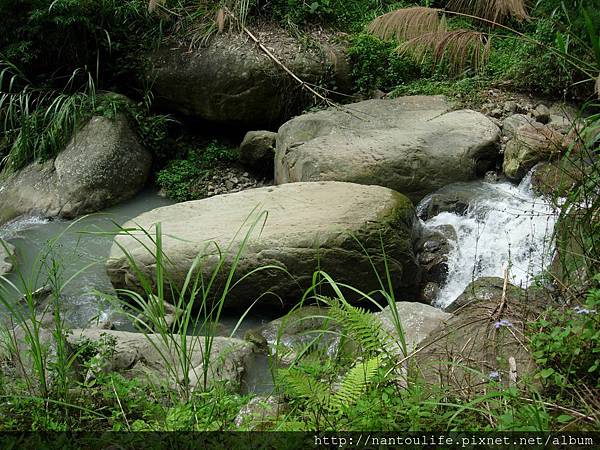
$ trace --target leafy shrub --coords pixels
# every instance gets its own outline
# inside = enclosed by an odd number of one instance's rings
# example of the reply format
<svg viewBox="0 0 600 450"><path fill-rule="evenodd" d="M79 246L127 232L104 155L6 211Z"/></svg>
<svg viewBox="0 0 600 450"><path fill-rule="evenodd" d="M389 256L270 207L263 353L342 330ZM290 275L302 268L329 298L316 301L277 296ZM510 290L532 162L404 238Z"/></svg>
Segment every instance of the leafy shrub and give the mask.
<svg viewBox="0 0 600 450"><path fill-rule="evenodd" d="M559 388L576 385L582 382L600 389L600 289L594 288L589 291L584 305L557 311L551 311L546 318L540 320L533 326L540 330L532 336L532 345L537 364L542 368L538 375L546 384ZM600 282L600 276L596 276L596 280Z"/></svg>
<svg viewBox="0 0 600 450"><path fill-rule="evenodd" d="M130 75L134 60L140 54L139 49L154 42L160 34L156 32L158 17L147 14L147 3L142 0L122 2L115 0L17 0L5 0L0 3L0 13L4 19L3 32L0 36L0 56L20 68L30 82L47 84L63 77L69 77L76 69L85 68L98 71L100 84L110 83L126 74Z"/></svg>
<svg viewBox="0 0 600 450"><path fill-rule="evenodd" d="M205 194L202 192L198 192L197 187L200 181L205 180L210 174L215 165L221 162L231 162L237 160L238 156L237 149L220 144L215 140L202 149L193 148L188 149L184 158L171 161L166 168L160 171L157 176L157 182L162 187L169 197L179 201L192 200Z"/></svg>
<svg viewBox="0 0 600 450"><path fill-rule="evenodd" d="M386 42L370 34L361 33L351 38L351 45L348 50L348 55L353 64L353 77L357 89L362 92L367 92L376 88L386 91L390 90L398 85L417 78L423 73L419 65L409 57L399 55L395 50L398 44L394 42Z"/></svg>
<svg viewBox="0 0 600 450"><path fill-rule="evenodd" d="M296 25L305 25L317 22L333 25L346 30L358 30L368 21L380 13L390 5L399 3L388 0L314 0L310 1L298 0L272 0L272 14L279 21Z"/></svg>

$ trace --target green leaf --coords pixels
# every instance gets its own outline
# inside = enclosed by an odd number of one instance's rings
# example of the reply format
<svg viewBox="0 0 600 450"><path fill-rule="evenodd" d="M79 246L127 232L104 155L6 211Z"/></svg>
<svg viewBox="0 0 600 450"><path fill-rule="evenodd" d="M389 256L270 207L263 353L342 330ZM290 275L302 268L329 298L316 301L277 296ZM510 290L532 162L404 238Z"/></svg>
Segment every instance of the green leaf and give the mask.
<svg viewBox="0 0 600 450"><path fill-rule="evenodd" d="M555 371L555 370L551 368L547 368L540 371L539 374L542 378L546 379L556 372Z"/></svg>
<svg viewBox="0 0 600 450"><path fill-rule="evenodd" d="M561 424L567 423L573 420L573 417L569 415L564 414L559 416L556 419L559 423L563 423Z"/></svg>

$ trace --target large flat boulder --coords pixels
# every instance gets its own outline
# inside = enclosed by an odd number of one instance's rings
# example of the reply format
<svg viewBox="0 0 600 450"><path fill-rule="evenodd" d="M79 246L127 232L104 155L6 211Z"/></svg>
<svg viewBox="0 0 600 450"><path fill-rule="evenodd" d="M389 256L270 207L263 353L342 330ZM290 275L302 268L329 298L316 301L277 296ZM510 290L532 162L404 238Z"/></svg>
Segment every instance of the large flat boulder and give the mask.
<svg viewBox="0 0 600 450"><path fill-rule="evenodd" d="M481 113L469 110L452 111L449 103L443 96L413 96L394 99L370 100L302 115L285 123L278 131L275 168L275 184L305 181L329 180L386 186L406 195L416 203L426 195L449 183L474 179L485 172L498 156L497 142L500 132L499 128Z"/></svg>
<svg viewBox="0 0 600 450"><path fill-rule="evenodd" d="M314 101L281 67L272 60L245 35L237 33L227 33L215 36L207 45L191 51L186 45L179 48L165 47L150 55L146 76L153 84L157 103L167 109L213 122L243 125L279 125ZM267 31L257 31L256 36L284 65L305 82L318 84L326 80L333 81L339 90L347 90L350 84L349 69L343 49L336 45L315 39L317 50L310 49L283 29L271 29Z"/></svg>
<svg viewBox="0 0 600 450"><path fill-rule="evenodd" d="M388 188L336 182L298 183L256 189L163 207L143 214L124 225L125 228L140 227L154 235L154 224L162 223L162 250L167 260L165 264L166 274L174 286L181 287L198 253L204 255L200 266L206 280L219 262L216 244L223 254L224 263L215 286L222 286L237 251L244 246L233 281L265 265L275 265L286 270L261 270L246 278L228 294L225 307L248 307L266 291L273 293L260 299L260 305L295 305L304 289L311 285L313 272L320 267L340 283L348 283L366 292L381 288L371 262L382 276L384 267L380 242L385 245L392 280L399 294L408 295L419 286L420 276L413 249L420 232L414 208L406 197ZM129 254L143 275L154 277L156 261L152 251L155 246L144 232L133 232L116 237L107 264L107 271L114 287L140 290L139 278L122 249Z"/></svg>
<svg viewBox="0 0 600 450"><path fill-rule="evenodd" d="M0 182L0 224L24 214L36 214L69 218L98 211L133 196L144 186L151 167L151 155L140 144L135 132L124 115L119 115L114 119L98 116L94 117L80 130L76 133L67 146L55 159L42 163L34 163Z"/></svg>

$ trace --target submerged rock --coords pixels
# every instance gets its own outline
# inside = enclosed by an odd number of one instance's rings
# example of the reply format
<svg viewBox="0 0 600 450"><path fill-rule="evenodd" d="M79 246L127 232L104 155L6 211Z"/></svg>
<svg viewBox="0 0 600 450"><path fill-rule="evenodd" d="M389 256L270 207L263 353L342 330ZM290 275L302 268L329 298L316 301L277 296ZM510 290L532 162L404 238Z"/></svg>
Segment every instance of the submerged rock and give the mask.
<svg viewBox="0 0 600 450"><path fill-rule="evenodd" d="M247 333L246 339L256 344L260 347L267 349L270 355L274 356L285 365L291 364L308 346L317 347L326 355L333 358L338 352L340 341L340 334L339 325L329 315L329 308L316 306L306 306L292 310L284 316L270 322L264 326Z"/></svg>
<svg viewBox="0 0 600 450"><path fill-rule="evenodd" d="M251 431L255 431L268 430L275 423L280 416L285 414L290 410L290 406L287 404L282 396L269 395L271 396L258 396L253 398L244 406L240 410L234 420L236 427Z"/></svg>
<svg viewBox="0 0 600 450"><path fill-rule="evenodd" d="M119 373L129 378L137 378L158 385L176 386L184 378L183 369L177 355L173 350L175 343L181 344L180 338L175 335L167 337L167 344L162 335L136 333L120 331L91 329L73 330L67 341L75 348L83 344L89 345L90 342L106 349L98 358L101 364L93 368L99 371ZM210 348L209 365L207 369L207 387L219 383L225 383L231 389L236 391L240 389L246 366L254 351L254 345L248 342L233 338L215 337ZM188 374L191 389L202 389L204 385L205 338L201 336L188 336L187 346L189 367ZM86 378L94 377L94 373L87 373Z"/></svg>
<svg viewBox="0 0 600 450"><path fill-rule="evenodd" d="M0 240L0 276L3 276L10 272L13 268L13 262L15 254L15 247L11 244L1 239Z"/></svg>
<svg viewBox="0 0 600 450"><path fill-rule="evenodd" d="M385 186L407 195L414 202L418 202L426 195L449 183L470 180L482 175L492 166L498 155L499 128L481 113L469 110L451 111L452 107L443 96L413 96L394 99L370 100L302 115L289 121L280 127L278 134L275 167L275 184L305 181L332 180Z"/></svg>
<svg viewBox="0 0 600 450"><path fill-rule="evenodd" d="M149 173L151 164L151 156L140 144L135 133L124 115L119 115L114 119L98 116L92 118L71 140L65 149L54 160L43 163L34 163L14 174L0 184L0 225L22 214L35 214L73 218L84 214L98 211L132 197L143 187Z"/></svg>
<svg viewBox="0 0 600 450"><path fill-rule="evenodd" d="M215 35L206 46L191 51L186 47L161 49L150 56L146 76L151 80L157 103L163 107L186 115L198 117L207 121L245 125L278 125L315 101L283 69L274 62L245 35L237 32ZM310 50L285 30L276 29L266 32L257 31L257 37L285 66L307 83L318 84L328 79L334 81L339 90L347 90L350 86L349 68L342 48L332 43L317 43L318 51Z"/></svg>
<svg viewBox="0 0 600 450"><path fill-rule="evenodd" d="M241 251L233 282L255 270L229 292L224 307L229 308L247 308L257 300L259 305L295 306L304 290L312 284L312 274L318 267L338 282L350 284L366 292L381 288L374 270L384 273L381 245L385 246L393 286L405 296L417 290L420 279L420 273L413 250L420 231L413 206L407 198L397 192L383 187L334 182L296 183L256 189L163 207L144 213L126 224L124 228L141 227L154 236L154 225L161 222L166 277L180 289L196 257L201 254L201 270L206 281L221 262L218 255L221 251L223 264L213 287L213 296L220 294L237 252ZM144 233L132 230L131 235L116 236L107 264L107 271L114 287L141 290L135 269L131 267L121 247L130 254L140 272L150 279L154 277L156 261L151 250L155 246ZM274 268L259 270L266 265L281 267L285 271Z"/></svg>

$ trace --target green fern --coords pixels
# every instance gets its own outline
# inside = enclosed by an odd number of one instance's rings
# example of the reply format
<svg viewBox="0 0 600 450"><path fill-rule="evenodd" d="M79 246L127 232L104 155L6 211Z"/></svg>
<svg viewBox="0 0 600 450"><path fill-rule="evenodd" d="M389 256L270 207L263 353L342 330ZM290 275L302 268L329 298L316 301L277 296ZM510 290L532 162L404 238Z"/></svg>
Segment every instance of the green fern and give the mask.
<svg viewBox="0 0 600 450"><path fill-rule="evenodd" d="M390 343L391 338L387 332L383 329L380 322L369 312L362 308L353 306L347 303L342 303L338 301L330 301L330 315L342 328L345 336L354 341L363 351L366 355L375 355L383 352Z"/></svg>
<svg viewBox="0 0 600 450"><path fill-rule="evenodd" d="M321 409L325 408L329 405L331 393L328 386L300 370L295 368L281 371L286 393L289 397L303 400L310 409Z"/></svg>
<svg viewBox="0 0 600 450"><path fill-rule="evenodd" d="M360 363L351 369L345 376L340 389L330 398L330 408L336 411L341 412L346 407L354 405L358 400L366 391L368 386L372 384L376 376L381 365L381 360L378 356Z"/></svg>

